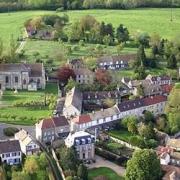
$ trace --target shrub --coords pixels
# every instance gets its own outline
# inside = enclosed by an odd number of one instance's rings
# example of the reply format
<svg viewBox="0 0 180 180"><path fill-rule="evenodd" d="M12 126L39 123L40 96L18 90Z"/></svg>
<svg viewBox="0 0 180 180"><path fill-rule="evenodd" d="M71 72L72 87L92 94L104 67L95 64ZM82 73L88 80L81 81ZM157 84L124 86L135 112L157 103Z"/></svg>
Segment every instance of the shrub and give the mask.
<svg viewBox="0 0 180 180"><path fill-rule="evenodd" d="M13 127L8 127L3 129L3 133L7 136L11 136L9 137L13 136L15 136L13 135L19 131L17 128Z"/></svg>

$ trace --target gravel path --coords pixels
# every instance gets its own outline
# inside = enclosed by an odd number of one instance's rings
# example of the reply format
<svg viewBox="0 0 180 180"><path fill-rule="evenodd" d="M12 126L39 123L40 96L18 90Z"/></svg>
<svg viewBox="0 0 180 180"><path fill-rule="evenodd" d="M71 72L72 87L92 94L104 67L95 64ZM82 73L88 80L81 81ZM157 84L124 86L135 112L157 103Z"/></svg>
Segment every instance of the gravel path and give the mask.
<svg viewBox="0 0 180 180"><path fill-rule="evenodd" d="M124 176L125 174L125 168L121 166L115 164L109 161L104 159L104 158L101 157L96 155L96 163L94 163L87 165L89 169L102 167L106 167L111 169L115 171L119 176Z"/></svg>

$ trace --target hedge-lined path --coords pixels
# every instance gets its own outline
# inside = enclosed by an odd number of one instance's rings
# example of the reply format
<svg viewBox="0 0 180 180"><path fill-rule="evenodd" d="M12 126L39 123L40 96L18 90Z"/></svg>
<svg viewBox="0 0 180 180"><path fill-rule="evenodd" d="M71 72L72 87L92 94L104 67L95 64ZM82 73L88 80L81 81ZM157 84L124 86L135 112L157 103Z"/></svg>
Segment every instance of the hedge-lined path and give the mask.
<svg viewBox="0 0 180 180"><path fill-rule="evenodd" d="M92 163L88 165L87 165L89 169L102 167L106 167L111 169L115 171L119 176L124 176L125 174L125 168L109 161L101 157L96 155L95 157L96 161L96 163Z"/></svg>
<svg viewBox="0 0 180 180"><path fill-rule="evenodd" d="M8 137L4 135L3 130L4 128L11 127L15 127L19 129L21 129L21 128L25 130L31 135L35 138L35 126L30 126L16 125L1 123L0 124L0 140L12 139L15 137Z"/></svg>

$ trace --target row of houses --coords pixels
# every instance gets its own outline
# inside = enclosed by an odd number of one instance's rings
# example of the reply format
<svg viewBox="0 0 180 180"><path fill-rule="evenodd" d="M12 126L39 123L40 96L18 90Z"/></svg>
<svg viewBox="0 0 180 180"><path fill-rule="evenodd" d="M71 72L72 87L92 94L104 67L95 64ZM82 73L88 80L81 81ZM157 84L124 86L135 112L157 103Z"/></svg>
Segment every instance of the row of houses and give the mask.
<svg viewBox="0 0 180 180"><path fill-rule="evenodd" d="M11 140L8 140L0 141L0 158L1 162L5 163L9 165L14 165L21 164L22 160L22 156L23 154L27 156L40 153L40 148L35 139L26 131L22 129L20 131L15 134L15 138Z"/></svg>
<svg viewBox="0 0 180 180"><path fill-rule="evenodd" d="M158 114L162 114L164 111L165 106L167 101L167 96L158 95L156 96L141 98L140 98L133 100L126 101L107 109L103 109L99 111L95 111L91 113L87 114L83 114L72 119L71 120L71 129L75 131L85 130L89 128L100 126L102 126L107 123L111 123L115 121L131 115L142 116L145 111L149 111L156 115Z"/></svg>

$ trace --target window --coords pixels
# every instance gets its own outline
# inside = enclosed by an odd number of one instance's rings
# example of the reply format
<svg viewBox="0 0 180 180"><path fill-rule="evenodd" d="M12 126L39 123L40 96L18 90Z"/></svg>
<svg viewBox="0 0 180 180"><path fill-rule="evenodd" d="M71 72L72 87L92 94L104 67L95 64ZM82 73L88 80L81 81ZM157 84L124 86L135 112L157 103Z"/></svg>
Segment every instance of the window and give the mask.
<svg viewBox="0 0 180 180"><path fill-rule="evenodd" d="M14 152L13 151L12 156L16 156L16 152Z"/></svg>
<svg viewBox="0 0 180 180"><path fill-rule="evenodd" d="M18 77L16 75L15 79L15 83L18 83Z"/></svg>
<svg viewBox="0 0 180 180"><path fill-rule="evenodd" d="M9 78L10 77L6 76L5 81L7 83L9 83Z"/></svg>
<svg viewBox="0 0 180 180"><path fill-rule="evenodd" d="M9 152L7 155L6 153L6 157L10 157L10 156Z"/></svg>

